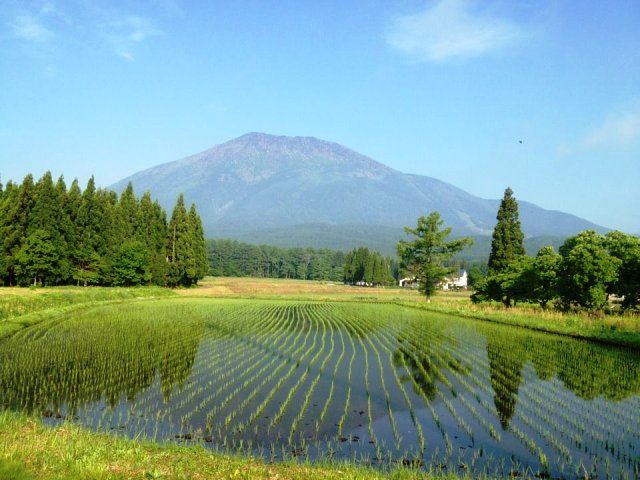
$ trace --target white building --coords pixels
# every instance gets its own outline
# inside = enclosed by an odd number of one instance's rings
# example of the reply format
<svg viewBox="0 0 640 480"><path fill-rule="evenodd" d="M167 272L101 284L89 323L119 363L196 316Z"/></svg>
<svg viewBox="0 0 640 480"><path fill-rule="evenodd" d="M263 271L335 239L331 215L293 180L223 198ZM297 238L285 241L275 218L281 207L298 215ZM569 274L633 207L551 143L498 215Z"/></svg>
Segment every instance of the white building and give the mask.
<svg viewBox="0 0 640 480"><path fill-rule="evenodd" d="M461 269L457 277L446 277L442 283L442 290L466 290L468 285L468 278L466 270Z"/></svg>

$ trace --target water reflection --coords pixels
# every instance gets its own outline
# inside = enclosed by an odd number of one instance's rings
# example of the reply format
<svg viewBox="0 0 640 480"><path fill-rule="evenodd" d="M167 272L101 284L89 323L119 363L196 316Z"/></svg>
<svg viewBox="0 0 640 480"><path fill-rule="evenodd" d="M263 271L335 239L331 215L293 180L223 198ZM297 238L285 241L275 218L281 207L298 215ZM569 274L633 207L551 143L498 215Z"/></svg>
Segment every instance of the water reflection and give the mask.
<svg viewBox="0 0 640 480"><path fill-rule="evenodd" d="M537 376L540 380L549 380L556 376L565 387L579 397L588 400L603 397L609 400L618 401L640 394L640 353L629 349L601 345L591 342L574 340L547 334L540 334L517 328L479 324L476 328L486 337L491 383L494 393L494 402L503 429L507 428L516 408L519 387L522 381L522 369L527 361L532 362Z"/></svg>
<svg viewBox="0 0 640 480"><path fill-rule="evenodd" d="M195 323L190 324L188 330L174 326L174 322L163 322L152 319L139 319L135 322L110 321L107 325L96 323L92 329L75 330L66 326L54 328L42 335L35 328L29 341L20 338L4 342L0 354L0 406L31 412L52 412L56 414L65 406L68 414L74 415L81 406L103 399L109 407L114 408L124 395L131 402L149 387L158 375L165 402L168 402L175 386L181 387L191 372L203 330L201 326Z"/></svg>
<svg viewBox="0 0 640 480"><path fill-rule="evenodd" d="M522 379L522 370L525 360L510 338L502 335L488 335L487 340L487 354L489 362L491 383L494 393L494 401L499 420L503 429L507 429L515 411L518 397L518 392Z"/></svg>

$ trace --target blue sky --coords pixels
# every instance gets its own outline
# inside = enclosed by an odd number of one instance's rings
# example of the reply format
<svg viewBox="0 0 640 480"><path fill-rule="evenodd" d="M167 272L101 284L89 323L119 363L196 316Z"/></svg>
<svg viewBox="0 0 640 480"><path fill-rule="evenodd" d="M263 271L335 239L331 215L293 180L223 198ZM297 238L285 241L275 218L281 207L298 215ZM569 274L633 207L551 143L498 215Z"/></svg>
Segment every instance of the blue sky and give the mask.
<svg viewBox="0 0 640 480"><path fill-rule="evenodd" d="M0 178L20 181L29 171L38 177L47 169L84 184L92 173L102 187L140 170L187 156L252 131L284 135L307 135L337 142L401 171L437 177L484 198L500 198L508 185L517 197L549 209L566 211L611 228L640 233L640 4L639 0L593 1L579 0L299 1L88 1L0 1Z"/></svg>

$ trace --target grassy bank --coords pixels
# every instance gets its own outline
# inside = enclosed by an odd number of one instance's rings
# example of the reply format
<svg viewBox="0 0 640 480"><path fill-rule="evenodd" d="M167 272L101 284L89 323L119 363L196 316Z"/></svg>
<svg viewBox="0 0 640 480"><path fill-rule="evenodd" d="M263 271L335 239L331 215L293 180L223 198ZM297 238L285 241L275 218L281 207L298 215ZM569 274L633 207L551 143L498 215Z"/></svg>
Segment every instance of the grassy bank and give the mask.
<svg viewBox="0 0 640 480"><path fill-rule="evenodd" d="M95 287L60 287L34 288L0 287L0 338L11 334L27 326L37 323L43 319L58 315L62 315L70 309L94 305L109 302L172 296L176 294L173 290L159 287L141 287L133 288L115 287L111 288Z"/></svg>
<svg viewBox="0 0 640 480"><path fill-rule="evenodd" d="M553 311L546 311L536 307L514 307L507 309L498 304L480 305L475 305L465 302L442 302L436 297L435 302L421 304L402 302L397 302L402 305L423 308L427 310L480 320L518 326L538 331L558 334L583 339L635 348L640 348L640 315L609 315L593 316L588 314L568 313Z"/></svg>
<svg viewBox="0 0 640 480"><path fill-rule="evenodd" d="M102 480L111 479L319 479L394 479L401 480L424 479L429 477L406 468L399 468L386 473L346 464L317 465L290 463L270 464L257 460L212 453L201 447L185 447L139 442L104 434L94 433L70 424L52 428L44 426L41 422L18 414L5 412L0 414L0 476L3 480L54 479ZM449 475L453 479L459 476Z"/></svg>

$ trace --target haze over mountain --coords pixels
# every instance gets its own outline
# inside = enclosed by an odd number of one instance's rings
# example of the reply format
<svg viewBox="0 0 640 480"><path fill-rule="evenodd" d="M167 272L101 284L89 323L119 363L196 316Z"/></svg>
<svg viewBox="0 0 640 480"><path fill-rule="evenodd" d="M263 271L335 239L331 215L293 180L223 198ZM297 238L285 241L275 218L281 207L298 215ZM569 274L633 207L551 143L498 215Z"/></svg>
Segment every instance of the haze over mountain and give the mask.
<svg viewBox="0 0 640 480"><path fill-rule="evenodd" d="M500 200L479 198L452 185L430 177L402 173L338 144L309 137L290 137L250 133L197 154L139 172L116 183L111 188L121 191L130 180L138 194L148 190L170 212L179 193L184 192L186 203L195 202L202 218L206 235L213 237L228 237L252 242L299 246L323 246L335 248L351 248L358 245L368 245L389 252L404 235L402 226L414 226L418 217L438 210L447 225L453 227L453 236L486 236L492 233ZM522 229L527 237L566 237L584 229L607 230L588 221L563 212L546 210L518 198ZM500 198L503 192L495 192Z"/></svg>

